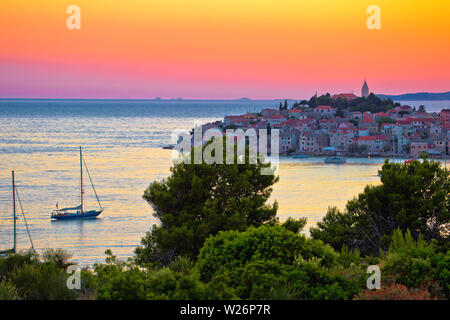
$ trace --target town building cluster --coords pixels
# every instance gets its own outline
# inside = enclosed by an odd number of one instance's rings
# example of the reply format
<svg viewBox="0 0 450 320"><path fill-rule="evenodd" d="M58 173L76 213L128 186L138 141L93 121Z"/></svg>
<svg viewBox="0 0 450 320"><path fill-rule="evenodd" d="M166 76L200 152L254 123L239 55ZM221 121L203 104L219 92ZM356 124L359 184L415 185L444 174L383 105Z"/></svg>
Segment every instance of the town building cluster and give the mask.
<svg viewBox="0 0 450 320"><path fill-rule="evenodd" d="M265 129L269 131L273 129L279 129L279 150L282 155L291 153L320 155L328 153L330 149L338 151L350 156L370 155L397 156L416 158L423 152L427 152L430 156L437 157L448 155L448 141L450 137L450 109L445 109L438 113L430 113L404 105L398 106L386 112L375 113L344 110L340 116L336 116L336 109L330 106L322 105L311 107L304 105L300 108L284 109L264 109L260 112L225 116L224 120L206 125L206 129L214 127L221 130L241 128L245 130L251 128L256 130ZM357 98L354 94L336 94L333 99L342 98L350 100Z"/></svg>

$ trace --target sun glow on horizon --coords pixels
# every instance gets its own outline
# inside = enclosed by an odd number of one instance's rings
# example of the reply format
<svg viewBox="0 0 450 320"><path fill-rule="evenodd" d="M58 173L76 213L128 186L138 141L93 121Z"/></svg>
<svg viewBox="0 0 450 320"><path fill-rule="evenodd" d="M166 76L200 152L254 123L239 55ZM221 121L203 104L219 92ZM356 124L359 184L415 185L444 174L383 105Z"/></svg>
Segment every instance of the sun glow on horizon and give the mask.
<svg viewBox="0 0 450 320"><path fill-rule="evenodd" d="M203 0L179 0L159 1L131 0L123 1L89 0L61 1L3 0L0 6L0 97L109 98L151 98L157 96L171 98L181 97L186 98L305 98L317 92L358 92L364 79L368 80L371 91L392 94L420 91L448 91L450 86L450 2L445 0L352 1L322 0L305 2L286 0L209 1ZM366 26L367 14L365 9L374 3L381 8L381 30L368 30ZM67 8L72 3L81 8L81 30L66 29Z"/></svg>

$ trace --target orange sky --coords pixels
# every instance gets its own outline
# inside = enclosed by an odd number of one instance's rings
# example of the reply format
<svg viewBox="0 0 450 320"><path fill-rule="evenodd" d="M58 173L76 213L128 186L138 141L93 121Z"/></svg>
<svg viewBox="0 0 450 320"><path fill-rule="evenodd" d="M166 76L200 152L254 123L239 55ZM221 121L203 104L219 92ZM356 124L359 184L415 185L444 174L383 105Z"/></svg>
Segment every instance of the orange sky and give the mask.
<svg viewBox="0 0 450 320"><path fill-rule="evenodd" d="M367 79L370 89L377 93L400 93L422 91L450 91L450 0L385 0L356 1L316 0L312 1L262 0L255 1L241 0L107 0L1 0L0 8L0 97L109 98L152 98L158 96L168 98L182 97L187 98L306 98L317 92L359 92L363 80ZM66 29L67 8L71 3L81 7L81 30ZM381 30L368 30L366 8L373 4L381 7Z"/></svg>

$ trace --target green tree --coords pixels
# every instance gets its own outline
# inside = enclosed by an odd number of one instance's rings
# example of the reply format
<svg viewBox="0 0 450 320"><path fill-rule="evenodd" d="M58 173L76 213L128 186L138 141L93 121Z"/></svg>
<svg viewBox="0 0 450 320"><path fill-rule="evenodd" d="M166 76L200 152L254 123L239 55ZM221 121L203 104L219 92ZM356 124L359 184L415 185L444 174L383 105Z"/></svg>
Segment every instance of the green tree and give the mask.
<svg viewBox="0 0 450 320"><path fill-rule="evenodd" d="M415 241L408 229L405 234L399 229L394 232L391 243L387 252L382 255L382 263L383 267L382 271L386 278L397 283L405 285L409 288L426 288L434 296L448 299L450 292L450 251L442 252L437 252L436 247L433 243L427 243L420 235Z"/></svg>
<svg viewBox="0 0 450 320"><path fill-rule="evenodd" d="M303 229L307 222L307 220L306 218L294 219L290 217L282 224L282 228L283 227L293 232L294 233L298 233Z"/></svg>
<svg viewBox="0 0 450 320"><path fill-rule="evenodd" d="M441 231L442 227L450 222L450 205L449 196L450 188L448 172L442 168L439 162L424 160L423 162L413 161L409 164L390 163L387 159L380 171L382 184L377 186L366 186L365 190L357 197L347 203L346 209L343 213L336 209L329 210L322 222L318 223L316 227L311 229L311 236L316 239L320 239L338 249L345 245L351 248L357 248L363 253L377 253L380 248L386 250L394 231L398 228L405 232L408 228L416 239L421 233L426 240L435 239L443 243L446 241Z"/></svg>
<svg viewBox="0 0 450 320"><path fill-rule="evenodd" d="M390 123L395 124L396 122L397 121L389 117L385 117L377 119L377 122L380 126L383 123Z"/></svg>
<svg viewBox="0 0 450 320"><path fill-rule="evenodd" d="M338 265L339 254L329 246L320 241L308 239L303 235L294 233L278 225L272 226L264 225L257 228L251 227L244 232L230 231L224 231L213 237L208 238L200 252L196 265L200 273L201 279L210 283L221 282L226 287L233 288L240 299L271 299L283 297L287 299L348 299L361 290L364 273L362 269L351 275L343 268L336 269Z"/></svg>
<svg viewBox="0 0 450 320"><path fill-rule="evenodd" d="M359 123L358 119L352 119L348 121L351 123L353 123L356 128L358 128L359 124Z"/></svg>
<svg viewBox="0 0 450 320"><path fill-rule="evenodd" d="M269 163L264 163L258 158L256 164L249 163L249 156L244 160L245 164L237 164L237 148L235 144L234 164L225 164L226 150L226 144L223 143L223 164L189 164L182 162L174 165L171 169L172 174L168 178L151 183L144 193L143 198L154 208L154 216L160 220L160 225L154 225L151 230L142 241L142 246L135 249L136 259L139 263L152 262L167 264L177 256L182 255L195 259L206 238L217 233L222 230L236 230L243 231L250 226L258 226L265 223L273 223L277 221L276 214L278 206L277 201L270 205L266 203L272 192L272 186L280 179L273 174L274 170ZM272 174L266 175L261 175L261 169L271 170ZM193 157L193 151L190 156Z"/></svg>
<svg viewBox="0 0 450 320"><path fill-rule="evenodd" d="M112 254L110 250L106 250L106 263L94 265L97 281L96 299L103 300L164 300L171 299L178 300L191 299L200 300L223 298L219 296L205 284L199 281L198 273L192 267L192 263L187 263L186 259L180 262L177 259L172 266L157 269L149 268L139 268L134 262L130 261L125 262L118 260ZM225 299L233 298L233 296L224 296Z"/></svg>

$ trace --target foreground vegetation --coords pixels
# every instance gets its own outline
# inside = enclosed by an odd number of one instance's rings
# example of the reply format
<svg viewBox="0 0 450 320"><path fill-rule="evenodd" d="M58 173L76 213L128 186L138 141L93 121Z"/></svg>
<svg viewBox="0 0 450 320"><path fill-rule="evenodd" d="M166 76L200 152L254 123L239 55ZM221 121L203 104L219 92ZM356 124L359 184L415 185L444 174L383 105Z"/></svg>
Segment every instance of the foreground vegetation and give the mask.
<svg viewBox="0 0 450 320"><path fill-rule="evenodd" d="M300 233L306 224L306 219L289 219L281 224L276 217L277 203L270 205L266 203L278 178L274 175L260 176L259 169L269 166L260 162L250 165L174 165L171 176L159 182L152 183L143 195L154 208L155 216L162 222L149 232L135 252L135 257L120 262L108 249L104 263L94 265L92 270L81 270L81 289L69 290L65 284L69 275L65 270L70 264L70 255L60 250L49 250L41 257L31 253L16 254L0 258L0 299L286 299L448 299L450 292L450 254L448 250L449 200L450 186L447 172L436 162L425 160L402 164L385 163L380 171L382 184L378 186L367 186L363 193L349 201L344 212L331 207L323 220L312 229L310 238ZM367 266L376 264L381 268L381 290L367 290Z"/></svg>

